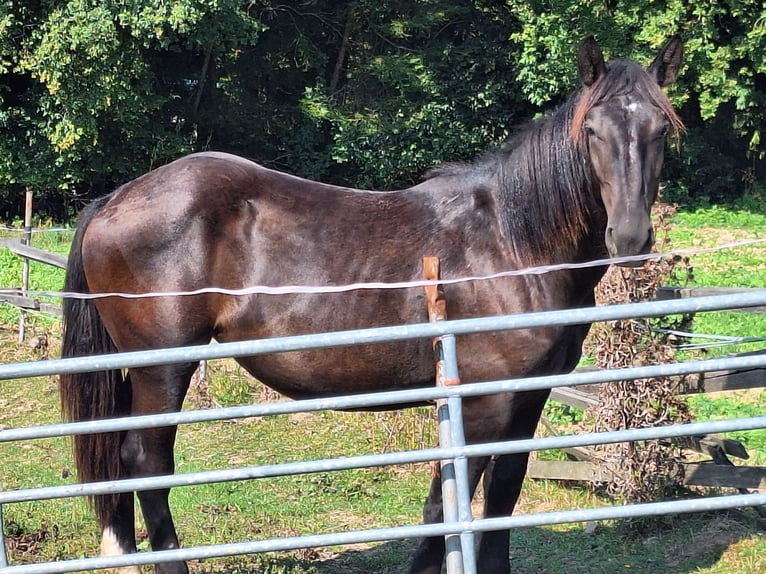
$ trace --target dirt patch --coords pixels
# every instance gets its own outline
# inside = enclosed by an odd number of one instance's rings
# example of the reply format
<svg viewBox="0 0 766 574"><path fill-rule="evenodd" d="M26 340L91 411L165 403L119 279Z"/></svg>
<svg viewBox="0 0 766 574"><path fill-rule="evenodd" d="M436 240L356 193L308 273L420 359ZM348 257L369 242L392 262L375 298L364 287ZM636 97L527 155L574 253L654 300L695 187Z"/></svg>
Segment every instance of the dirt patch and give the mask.
<svg viewBox="0 0 766 574"><path fill-rule="evenodd" d="M7 533L7 542L9 553L14 556L14 559L20 562L33 562L41 553L41 545L47 540L51 538L55 538L58 530L55 525L51 531L47 526L32 532L24 532L22 528L14 522L10 522L5 528Z"/></svg>
<svg viewBox="0 0 766 574"><path fill-rule="evenodd" d="M705 523L703 527L692 535L693 539L689 543L671 547L666 554L666 564L670 568L698 562L702 558L706 556L715 556L720 554L729 546L752 533L752 528L727 513L723 513L718 517Z"/></svg>
<svg viewBox="0 0 766 574"><path fill-rule="evenodd" d="M324 574L369 574L373 572L377 574L400 574L402 570L402 564L407 564L410 557L414 554L417 542L413 540L404 540L372 545L357 545L345 548L341 553L321 556L319 561L314 563L319 573Z"/></svg>

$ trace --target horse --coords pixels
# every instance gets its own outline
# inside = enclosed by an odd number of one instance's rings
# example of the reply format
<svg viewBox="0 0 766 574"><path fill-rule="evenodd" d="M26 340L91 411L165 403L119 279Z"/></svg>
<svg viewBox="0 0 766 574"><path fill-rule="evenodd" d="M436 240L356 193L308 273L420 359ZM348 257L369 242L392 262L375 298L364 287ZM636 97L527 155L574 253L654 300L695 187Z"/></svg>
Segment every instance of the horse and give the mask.
<svg viewBox="0 0 766 574"><path fill-rule="evenodd" d="M444 280L555 263L574 263L649 253L655 239L649 210L657 197L667 135L677 136L684 126L662 88L676 81L682 62L682 40L672 37L647 68L631 60L606 60L593 37L581 41L577 59L580 87L555 111L518 129L504 145L469 162L446 164L429 171L417 185L396 191L366 191L315 182L267 168L237 156L216 152L192 153L147 173L87 205L78 219L65 281L65 291L94 294L166 292L167 296L65 298L62 356L66 357L254 339L429 321L422 289L364 289L338 293L246 294L200 289L213 286L232 291L255 285L346 285L365 281L402 282L419 280L423 256L439 257ZM295 399L435 385L432 341L415 340L348 348L306 351L236 359L251 375L282 394ZM60 377L61 408L67 421L179 411L198 363L189 363L67 375ZM449 284L443 290L450 319L594 306L594 289L607 267L599 265ZM569 372L577 365L590 324L460 336L456 342L462 379L477 381ZM173 474L176 427L76 436L73 448L80 482ZM468 444L532 437L549 391L531 391L465 399L465 437ZM472 493L482 480L485 516L508 516L514 509L526 471L528 453L469 459L468 471ZM136 552L133 492L91 497L100 528L103 556ZM180 547L165 490L136 492L153 550ZM486 532L477 539L477 569L483 574L510 573L509 531ZM420 539L409 569L411 574L439 574L445 555L443 537ZM422 516L425 523L443 522L439 478L433 478ZM156 574L188 574L185 561L156 564ZM139 567L120 569L135 574Z"/></svg>

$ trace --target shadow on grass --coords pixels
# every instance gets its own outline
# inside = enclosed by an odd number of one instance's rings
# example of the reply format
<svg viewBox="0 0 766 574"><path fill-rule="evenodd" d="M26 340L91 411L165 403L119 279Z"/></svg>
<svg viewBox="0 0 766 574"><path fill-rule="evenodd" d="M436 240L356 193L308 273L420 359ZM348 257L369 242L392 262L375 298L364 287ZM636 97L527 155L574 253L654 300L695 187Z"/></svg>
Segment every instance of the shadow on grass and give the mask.
<svg viewBox="0 0 766 574"><path fill-rule="evenodd" d="M600 525L590 534L580 524L553 528L532 528L514 531L511 535L512 566L514 571L526 574L613 574L617 572L628 572L636 574L686 574L711 570L734 574L749 574L766 570L753 570L753 563L739 555L726 558L726 564L719 564L725 551L733 545L751 539L761 547L752 549L753 555L763 557L757 569L766 564L766 541L759 540L759 525L754 513L743 511L724 512L667 517L650 532L641 532L640 524ZM361 550L348 550L330 559L313 563L309 572L320 574L397 574L406 572L410 557L415 549L415 541L396 541Z"/></svg>

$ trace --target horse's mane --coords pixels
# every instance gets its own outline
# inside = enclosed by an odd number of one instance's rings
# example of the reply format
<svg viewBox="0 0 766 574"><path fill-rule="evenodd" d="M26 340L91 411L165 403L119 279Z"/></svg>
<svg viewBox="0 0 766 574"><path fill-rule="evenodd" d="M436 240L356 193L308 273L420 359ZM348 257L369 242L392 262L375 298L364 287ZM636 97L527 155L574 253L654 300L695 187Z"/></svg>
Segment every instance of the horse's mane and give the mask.
<svg viewBox="0 0 766 574"><path fill-rule="evenodd" d="M426 178L458 176L487 180L496 176L504 226L518 254L532 261L543 255L563 254L593 231L592 223L602 209L592 191L593 183L587 160L587 147L580 136L587 112L594 106L612 97L637 91L667 116L674 136L683 129L683 125L657 82L640 66L634 62L618 60L608 63L606 72L591 86L582 88L571 96L562 106L548 116L531 122L517 130L498 151L480 157L472 162L442 165L429 171Z"/></svg>
<svg viewBox="0 0 766 574"><path fill-rule="evenodd" d="M460 176L483 181L494 179L499 187L500 214L505 228L518 254L531 261L544 254L560 253L562 249L579 241L588 231L588 222L595 203L588 191L591 187L590 175L582 143L574 142L568 135L577 98L573 96L560 108L548 116L528 123L515 131L499 150L479 157L472 162L441 165L426 173L427 178Z"/></svg>

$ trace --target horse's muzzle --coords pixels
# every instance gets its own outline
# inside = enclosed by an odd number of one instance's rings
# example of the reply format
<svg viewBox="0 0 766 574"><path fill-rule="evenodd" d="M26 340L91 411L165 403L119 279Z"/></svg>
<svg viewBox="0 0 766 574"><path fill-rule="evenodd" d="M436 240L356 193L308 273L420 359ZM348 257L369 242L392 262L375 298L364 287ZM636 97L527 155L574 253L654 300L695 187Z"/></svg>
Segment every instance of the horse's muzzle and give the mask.
<svg viewBox="0 0 766 574"><path fill-rule="evenodd" d="M605 240L607 249L611 258L628 257L638 255L643 255L651 252L655 242L655 238L653 229L650 225L641 229L623 229L619 230L610 226L606 229ZM645 261L630 261L618 263L618 265L624 267L640 267L644 265Z"/></svg>

